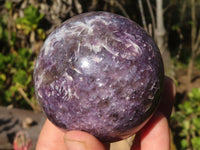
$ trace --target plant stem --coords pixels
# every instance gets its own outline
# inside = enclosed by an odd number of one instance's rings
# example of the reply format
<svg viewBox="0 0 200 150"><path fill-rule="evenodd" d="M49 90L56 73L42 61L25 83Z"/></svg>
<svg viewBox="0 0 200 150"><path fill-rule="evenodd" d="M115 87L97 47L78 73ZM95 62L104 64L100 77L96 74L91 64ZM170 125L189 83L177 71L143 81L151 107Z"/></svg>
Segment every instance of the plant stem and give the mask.
<svg viewBox="0 0 200 150"><path fill-rule="evenodd" d="M37 112L38 111L40 111L40 108L32 103L30 99L29 99L24 91L20 86L18 89L18 91L25 100L31 107L33 110Z"/></svg>

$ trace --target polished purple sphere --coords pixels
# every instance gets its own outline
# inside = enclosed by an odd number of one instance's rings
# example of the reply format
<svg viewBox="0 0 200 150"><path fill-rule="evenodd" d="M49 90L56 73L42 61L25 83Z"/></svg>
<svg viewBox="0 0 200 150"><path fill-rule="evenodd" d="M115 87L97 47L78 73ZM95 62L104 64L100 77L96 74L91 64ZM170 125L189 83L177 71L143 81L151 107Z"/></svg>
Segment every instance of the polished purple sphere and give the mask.
<svg viewBox="0 0 200 150"><path fill-rule="evenodd" d="M95 136L104 142L111 142L120 140L132 135L140 129L147 121L155 110L158 104L163 82L164 72L162 59L158 48L150 36L138 25L134 22L128 19L118 15L106 12L90 12L70 18L66 21L48 36L41 50L36 62L34 73L34 82L36 97L47 116L50 121L60 128L67 130L80 130L85 131Z"/></svg>

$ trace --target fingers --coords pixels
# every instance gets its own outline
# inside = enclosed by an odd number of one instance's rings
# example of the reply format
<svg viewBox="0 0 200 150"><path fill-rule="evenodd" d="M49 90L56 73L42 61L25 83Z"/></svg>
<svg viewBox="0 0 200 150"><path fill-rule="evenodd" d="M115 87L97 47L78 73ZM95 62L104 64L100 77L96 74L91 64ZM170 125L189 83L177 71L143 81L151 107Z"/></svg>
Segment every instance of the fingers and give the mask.
<svg viewBox="0 0 200 150"><path fill-rule="evenodd" d="M64 133L58 128L54 125L47 119L40 133L36 147L36 150L56 150L54 149L62 150L66 150L66 148L63 137L64 137Z"/></svg>
<svg viewBox="0 0 200 150"><path fill-rule="evenodd" d="M109 149L109 145L104 145L97 139L93 136L85 132L81 131L70 131L65 134L64 139L66 144L67 150L104 150Z"/></svg>
<svg viewBox="0 0 200 150"><path fill-rule="evenodd" d="M74 131L64 132L60 129L58 128L54 125L47 119L42 129L37 143L36 150L57 150L55 149L62 150L105 150L109 149L109 145L104 145L97 139L93 136L85 132L81 131Z"/></svg>
<svg viewBox="0 0 200 150"><path fill-rule="evenodd" d="M174 101L175 93L175 86L173 82L170 78L166 77L165 76L163 91L161 95L160 105L159 106L157 111L150 120L140 132L136 134L136 137L133 144L132 149L133 150L161 150L159 149L166 150L170 150L170 131L167 118L169 119L173 105Z"/></svg>
<svg viewBox="0 0 200 150"><path fill-rule="evenodd" d="M134 141L133 145L132 150L161 150L159 149L166 150L170 150L170 132L167 119L166 118L163 114L159 113L157 113L139 133L140 134L136 135L136 141Z"/></svg>

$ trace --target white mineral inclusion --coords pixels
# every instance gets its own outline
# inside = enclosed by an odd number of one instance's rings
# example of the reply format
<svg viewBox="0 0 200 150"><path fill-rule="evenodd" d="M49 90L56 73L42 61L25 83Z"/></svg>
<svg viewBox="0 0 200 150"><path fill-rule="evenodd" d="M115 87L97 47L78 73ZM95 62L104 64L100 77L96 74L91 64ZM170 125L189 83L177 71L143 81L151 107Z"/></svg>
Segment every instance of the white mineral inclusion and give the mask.
<svg viewBox="0 0 200 150"><path fill-rule="evenodd" d="M78 35L82 33L82 32L86 30L88 34L94 33L93 32L93 28L90 26L82 22L76 22L72 24L74 26L71 28L75 30L75 33L79 34ZM80 32L78 29L80 29L81 28Z"/></svg>
<svg viewBox="0 0 200 150"><path fill-rule="evenodd" d="M69 28L65 28L67 27L63 26L54 34L47 38L44 44L43 48L45 52L44 55L46 55L50 54L51 51L53 51L53 46L51 45L52 41L60 41L65 37L71 36L73 35L80 36L81 34L81 33L85 32L86 36L87 34L91 35L95 35L95 33L93 29L94 27L94 21L100 20L99 21L106 26L110 24L112 22L104 20L101 16L96 16L96 17L90 20L85 20L85 22L78 21L76 22L71 23L71 27ZM140 47L133 42L134 38L131 34L124 32L125 34L128 38L124 41L123 41L118 37L114 37L111 33L110 38L113 40L122 42L128 49L128 47L133 49L131 54L127 54L130 56L140 56L142 53ZM103 41L99 39L96 44L89 43L87 38L86 38L81 42L83 43L90 49L94 51L96 53L100 52L102 49L102 48L106 50L112 54L116 56L118 56L118 53L114 52L111 47L107 44L107 38ZM128 55L126 54L122 54L122 58L123 57L125 57L123 55Z"/></svg>
<svg viewBox="0 0 200 150"><path fill-rule="evenodd" d="M41 86L42 82L45 72L42 73L42 74L38 75L38 81L36 85L37 90ZM42 98L42 96L41 95L39 95ZM36 63L37 64L37 63ZM36 66L37 66L37 65Z"/></svg>
<svg viewBox="0 0 200 150"><path fill-rule="evenodd" d="M126 44L124 44L128 47L126 48L133 47L134 51L133 51L132 55L136 56L140 56L142 54L141 49L139 46L129 39L127 40L131 43Z"/></svg>
<svg viewBox="0 0 200 150"><path fill-rule="evenodd" d="M82 58L80 62L81 64L81 68L85 69L89 69L90 67L90 63L88 59L86 58Z"/></svg>
<svg viewBox="0 0 200 150"><path fill-rule="evenodd" d="M49 55L51 51L55 50L54 49L52 45L53 41L52 43L52 39L54 42L59 41L61 41L66 35L67 30L66 29L63 25L59 30L57 30L56 34L51 34L46 40L44 44L42 49L44 49L44 55Z"/></svg>

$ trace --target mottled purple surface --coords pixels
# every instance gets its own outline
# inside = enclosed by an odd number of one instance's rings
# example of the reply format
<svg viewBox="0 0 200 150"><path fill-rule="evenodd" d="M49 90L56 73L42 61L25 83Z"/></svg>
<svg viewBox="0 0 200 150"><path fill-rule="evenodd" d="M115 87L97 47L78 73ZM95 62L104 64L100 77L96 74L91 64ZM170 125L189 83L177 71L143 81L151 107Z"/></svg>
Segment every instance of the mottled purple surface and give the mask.
<svg viewBox="0 0 200 150"><path fill-rule="evenodd" d="M160 53L156 45L149 35L140 27L135 23L123 17L113 14L105 12L90 12L72 18L63 23L62 25L49 35L44 44L37 59L34 72L35 90L36 96L48 118L56 125L61 128L68 130L81 130L86 131L94 135L104 142L116 141L124 138L137 131L143 125L141 125L154 111L159 101L159 95L163 80L163 65Z"/></svg>

